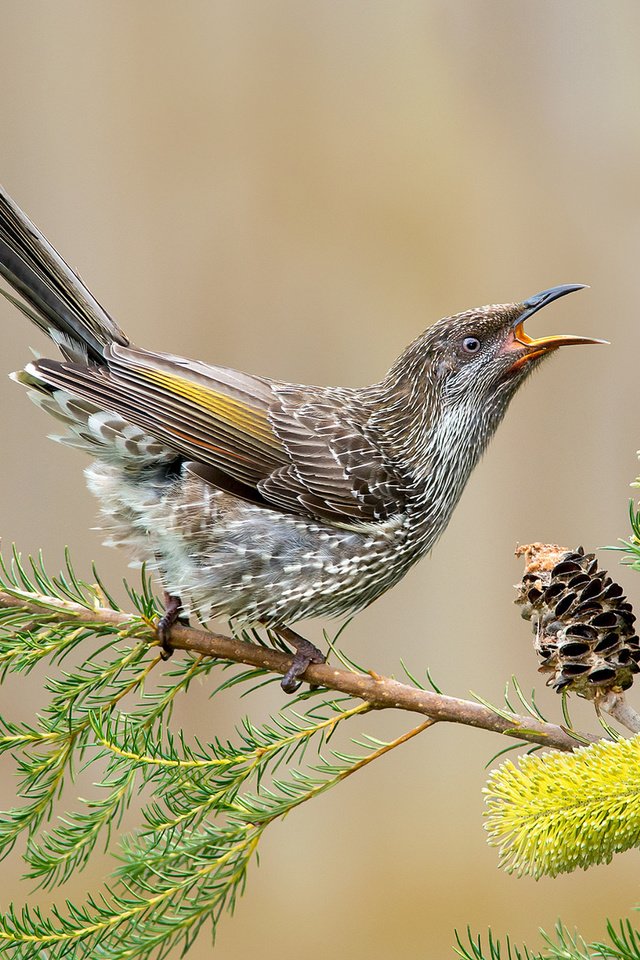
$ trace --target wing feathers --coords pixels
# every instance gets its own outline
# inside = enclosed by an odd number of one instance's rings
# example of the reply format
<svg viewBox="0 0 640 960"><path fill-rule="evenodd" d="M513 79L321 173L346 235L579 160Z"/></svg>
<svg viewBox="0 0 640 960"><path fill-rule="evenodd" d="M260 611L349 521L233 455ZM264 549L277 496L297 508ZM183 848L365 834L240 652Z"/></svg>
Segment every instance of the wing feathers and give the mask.
<svg viewBox="0 0 640 960"><path fill-rule="evenodd" d="M145 352L115 344L108 353L108 369L40 359L28 365L36 379L118 413L192 462L190 469L214 484L272 508L343 526L382 521L400 510L406 486L399 474L365 433L367 418L355 391L326 388L299 388L255 378L255 396L250 395L252 381L249 375L197 363L194 376L184 361L151 353L145 366Z"/></svg>
<svg viewBox="0 0 640 960"><path fill-rule="evenodd" d="M255 485L268 471L287 461L285 454L277 449L274 438L265 436L264 429L257 437L227 420L221 420L211 416L207 409L183 396L163 389L162 384L133 375L124 377L112 372L49 360L37 360L29 366L49 385L67 390L117 412L130 421L147 430L188 458L226 469L244 483Z"/></svg>

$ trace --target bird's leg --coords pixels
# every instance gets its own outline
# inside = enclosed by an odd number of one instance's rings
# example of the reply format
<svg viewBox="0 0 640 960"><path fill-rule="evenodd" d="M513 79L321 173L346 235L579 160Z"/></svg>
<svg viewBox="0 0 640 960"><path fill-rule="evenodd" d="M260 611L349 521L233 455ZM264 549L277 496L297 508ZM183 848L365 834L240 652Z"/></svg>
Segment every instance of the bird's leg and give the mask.
<svg viewBox="0 0 640 960"><path fill-rule="evenodd" d="M327 659L316 646L285 625L273 628L278 635L295 649L292 663L281 681L281 687L285 692L290 694L296 692L302 684L301 678L311 663L324 663Z"/></svg>
<svg viewBox="0 0 640 960"><path fill-rule="evenodd" d="M164 590L164 613L157 623L157 632L160 643L162 659L167 660L174 652L170 642L170 632L175 623L181 619L180 614L182 610L182 602L180 597L172 595Z"/></svg>

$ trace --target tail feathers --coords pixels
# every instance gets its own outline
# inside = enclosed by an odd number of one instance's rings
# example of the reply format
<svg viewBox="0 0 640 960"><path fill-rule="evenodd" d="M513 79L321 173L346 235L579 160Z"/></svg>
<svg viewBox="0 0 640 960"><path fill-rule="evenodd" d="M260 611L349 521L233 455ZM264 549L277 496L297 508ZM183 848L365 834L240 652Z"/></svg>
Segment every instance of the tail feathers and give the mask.
<svg viewBox="0 0 640 960"><path fill-rule="evenodd" d="M25 303L0 288L0 293L52 338L67 359L102 361L106 347L115 342L128 346L129 339L93 296L82 281L0 185L0 273L23 299Z"/></svg>
<svg viewBox="0 0 640 960"><path fill-rule="evenodd" d="M148 434L145 430L129 422L122 416L65 390L51 386L39 378L37 364L28 364L26 369L11 375L13 379L27 387L30 400L62 425L62 433L49 435L51 439L81 450L104 462L126 467L127 475L133 479L137 472L154 470L163 474L177 459L176 452Z"/></svg>

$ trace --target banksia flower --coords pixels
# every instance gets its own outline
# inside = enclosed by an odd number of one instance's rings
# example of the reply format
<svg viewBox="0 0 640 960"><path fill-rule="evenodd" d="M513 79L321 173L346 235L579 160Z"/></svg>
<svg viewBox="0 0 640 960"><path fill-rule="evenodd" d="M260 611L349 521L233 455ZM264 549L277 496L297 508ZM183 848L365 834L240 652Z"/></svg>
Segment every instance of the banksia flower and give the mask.
<svg viewBox="0 0 640 960"><path fill-rule="evenodd" d="M500 847L500 865L509 872L538 878L543 875L552 876L610 861L614 854L640 845L640 737L612 742L603 740L569 754L554 751L547 754L526 756L519 759L518 766L509 760L493 771L484 790L488 809L486 825L490 845Z"/></svg>
<svg viewBox="0 0 640 960"><path fill-rule="evenodd" d="M532 544L518 548L516 555L524 555L526 562L525 573L518 587L518 596L515 602L520 605L523 618L531 621L535 632L534 647L540 659L540 672L550 674L546 684L559 691L565 688L587 699L600 698L610 691L626 690L633 683L634 675L640 671L640 641L634 630L635 617L620 585L614 582L605 571L599 570L594 554L586 554L581 546L573 551L556 545Z"/></svg>

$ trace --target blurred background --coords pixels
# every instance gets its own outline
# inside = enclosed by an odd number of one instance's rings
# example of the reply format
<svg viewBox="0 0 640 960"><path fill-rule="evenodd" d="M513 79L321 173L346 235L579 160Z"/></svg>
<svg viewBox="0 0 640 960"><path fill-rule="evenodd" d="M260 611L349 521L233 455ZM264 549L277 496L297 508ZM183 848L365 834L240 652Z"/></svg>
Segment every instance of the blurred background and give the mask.
<svg viewBox="0 0 640 960"><path fill-rule="evenodd" d="M378 379L406 344L435 319L479 304L519 300L558 283L583 282L592 286L535 317L531 334L568 333L610 338L612 346L563 352L547 363L516 399L434 554L350 626L343 644L358 661L382 673L400 673L400 657L418 674L428 665L445 692L500 700L505 681L514 673L555 719L561 706L537 675L529 630L511 602L522 569L512 555L517 542L544 540L595 548L627 535L629 484L636 475L640 428L637 410L638 255L640 240L640 8L636 2L472 0L306 2L299 0L189 0L179 3L0 0L3 41L0 63L0 178L136 342L291 381L357 385ZM484 765L505 743L486 732L440 725L272 828L234 918L222 921L216 947L225 960L320 957L452 957L453 927L492 928L535 946L538 926L551 929L558 916L590 938L604 935L604 918L628 913L636 900L638 854L632 851L604 867L552 881L517 880L500 872L482 828ZM84 487L82 455L45 440L52 425L5 376L28 360L30 348L51 349L15 310L0 302L2 443L0 533L27 553L43 546L50 569L58 569L67 543L82 574L95 558L107 584L126 575L126 556L101 546L94 503ZM181 699L173 723L206 738L227 730L249 708L258 721L282 703L277 685L254 701L211 703L204 685ZM43 702L39 678L20 678L2 689L1 713L27 719ZM19 882L22 865L17 855L2 865L2 899L48 903L53 898ZM71 898L96 887L113 862L98 859L68 885ZM388 738L410 728L413 718L389 713L362 727ZM633 599L640 597L640 578L604 556ZM14 765L5 764L0 782L2 808L15 801ZM205 932L188 957L211 956ZM577 704L575 720L593 726L590 709Z"/></svg>

